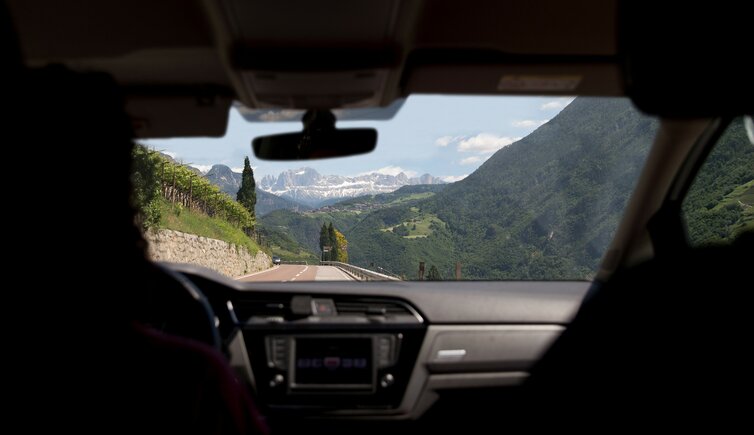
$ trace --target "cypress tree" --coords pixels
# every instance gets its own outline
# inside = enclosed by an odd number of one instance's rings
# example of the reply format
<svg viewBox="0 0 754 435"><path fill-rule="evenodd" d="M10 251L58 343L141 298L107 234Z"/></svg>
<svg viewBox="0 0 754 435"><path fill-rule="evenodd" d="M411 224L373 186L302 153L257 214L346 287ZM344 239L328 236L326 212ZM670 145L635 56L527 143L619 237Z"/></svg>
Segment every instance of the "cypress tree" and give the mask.
<svg viewBox="0 0 754 435"><path fill-rule="evenodd" d="M331 248L330 254L329 258L333 261L337 261L338 255L337 238L335 234L335 230L331 221L328 228L328 241Z"/></svg>
<svg viewBox="0 0 754 435"><path fill-rule="evenodd" d="M256 201L255 182L252 167L251 169L249 158L245 156L244 167L242 174L242 180L241 185L237 193L237 201L243 205L249 212L254 219L255 217L255 207Z"/></svg>
<svg viewBox="0 0 754 435"><path fill-rule="evenodd" d="M329 234L327 225L323 222L320 233L320 239L319 244L321 253L323 251L325 246L329 246ZM323 256L322 259L326 260L330 257Z"/></svg>

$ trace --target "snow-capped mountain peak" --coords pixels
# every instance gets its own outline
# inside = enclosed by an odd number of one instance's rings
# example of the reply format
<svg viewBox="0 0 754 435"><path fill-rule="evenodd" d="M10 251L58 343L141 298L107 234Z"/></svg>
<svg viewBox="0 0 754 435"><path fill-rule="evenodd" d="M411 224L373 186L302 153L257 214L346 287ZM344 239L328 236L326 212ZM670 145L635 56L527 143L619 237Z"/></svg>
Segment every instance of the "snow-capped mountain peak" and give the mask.
<svg viewBox="0 0 754 435"><path fill-rule="evenodd" d="M375 172L351 177L335 175L322 175L312 168L305 167L282 172L277 177L270 175L263 177L258 186L261 190L314 207L330 204L346 199L365 195L392 192L405 185L430 184L443 184L443 181L428 174L417 177L411 178L402 172L396 175L388 175Z"/></svg>

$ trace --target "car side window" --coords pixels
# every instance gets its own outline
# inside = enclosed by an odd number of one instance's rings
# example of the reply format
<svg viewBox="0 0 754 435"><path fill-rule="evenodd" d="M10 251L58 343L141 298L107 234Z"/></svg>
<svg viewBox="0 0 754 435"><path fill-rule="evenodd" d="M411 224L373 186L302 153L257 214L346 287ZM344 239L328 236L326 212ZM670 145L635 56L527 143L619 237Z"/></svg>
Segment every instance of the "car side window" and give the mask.
<svg viewBox="0 0 754 435"><path fill-rule="evenodd" d="M696 177L683 203L682 211L686 224L689 244L695 247L700 246L731 243L741 232L754 230L754 146L747 136L743 118L736 118L731 123L715 145Z"/></svg>

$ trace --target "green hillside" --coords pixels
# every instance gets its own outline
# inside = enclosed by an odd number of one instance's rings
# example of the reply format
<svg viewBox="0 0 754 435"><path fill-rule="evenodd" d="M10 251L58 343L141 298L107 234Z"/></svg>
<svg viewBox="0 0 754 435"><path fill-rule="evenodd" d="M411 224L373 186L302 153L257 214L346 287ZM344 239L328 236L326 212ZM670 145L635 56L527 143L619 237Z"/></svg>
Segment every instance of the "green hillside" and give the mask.
<svg viewBox="0 0 754 435"><path fill-rule="evenodd" d="M303 261L312 264L319 261L319 255L311 250L303 246L296 240L289 235L286 230L278 228L259 228L262 234L271 251L272 255L278 256L284 261Z"/></svg>
<svg viewBox="0 0 754 435"><path fill-rule="evenodd" d="M390 208L396 205L409 205L432 196L444 189L447 185L418 185L414 186L405 186L392 193L364 196L347 200L312 211L298 212L287 210L275 210L260 218L259 225L265 236L270 243L274 254L286 260L293 258L309 261L319 257L319 232L322 224L332 222L335 227L344 232L349 240L349 256L353 249L359 250L358 244L352 243L349 237L350 230L373 212L385 208ZM415 220L408 229L407 238L422 237L431 233L432 218L423 219L418 216L413 216L409 213L406 218L408 223L411 219ZM368 261L364 264L371 266L374 262ZM383 229L390 227L382 225ZM418 226L414 231L413 225Z"/></svg>
<svg viewBox="0 0 754 435"><path fill-rule="evenodd" d="M449 268L449 259L455 257L455 250L448 226L433 214L426 212L422 207L400 205L378 210L369 214L345 233L349 241L349 252L351 263L366 267L382 267L393 273L402 275L409 279L416 279L419 260L427 263L427 270L432 263L438 267L445 266L443 270ZM422 237L412 237L424 232L424 222L430 222L426 225L427 233ZM413 226L417 221L422 223L414 231ZM404 232L395 230L400 226L404 228Z"/></svg>
<svg viewBox="0 0 754 435"><path fill-rule="evenodd" d="M436 231L422 239L396 238L380 229L411 217L411 206L397 207L377 212L373 222L365 226L366 219L346 235L351 241L353 263L378 261L397 271L414 277L420 261L435 264L443 274L449 275L456 261L462 262L464 279L562 279L589 278L597 268L599 260L613 233L643 163L657 126L657 122L638 114L627 101L612 99L579 98L553 119L525 138L499 151L469 177L451 185L431 198L414 204L424 216L434 216L445 225L435 225ZM391 239L379 242L380 235Z"/></svg>
<svg viewBox="0 0 754 435"><path fill-rule="evenodd" d="M246 247L253 256L261 248L245 233L255 226L255 218L238 202L198 173L196 169L176 163L170 157L149 149L142 145L136 145L132 152L132 202L137 211L136 223L144 230L158 228L175 230L220 240Z"/></svg>
<svg viewBox="0 0 754 435"><path fill-rule="evenodd" d="M728 242L743 230L754 230L754 147L749 143L741 118L732 123L708 157L684 202L683 209L686 220L689 240L695 245L704 245Z"/></svg>
<svg viewBox="0 0 754 435"><path fill-rule="evenodd" d="M363 217L359 211L348 211L330 210L326 211L320 210L305 212L296 212L289 210L275 210L260 218L259 225L264 231L272 233L283 233L300 245L301 249L308 251L317 256L319 252L319 235L322 224L326 222L332 222L334 226L341 230L346 230L350 228Z"/></svg>
<svg viewBox="0 0 754 435"><path fill-rule="evenodd" d="M223 219L208 216L202 213L186 208L179 204L173 204L163 199L158 200L160 215L160 220L158 228L169 229L219 240L222 240L240 246L245 246L251 255L255 255L259 251L260 247L240 229Z"/></svg>
<svg viewBox="0 0 754 435"><path fill-rule="evenodd" d="M449 185L445 184L436 184L434 185L412 185L404 186L393 192L373 195L368 195L341 201L328 207L343 210L358 210L365 211L397 205L429 198L445 189Z"/></svg>

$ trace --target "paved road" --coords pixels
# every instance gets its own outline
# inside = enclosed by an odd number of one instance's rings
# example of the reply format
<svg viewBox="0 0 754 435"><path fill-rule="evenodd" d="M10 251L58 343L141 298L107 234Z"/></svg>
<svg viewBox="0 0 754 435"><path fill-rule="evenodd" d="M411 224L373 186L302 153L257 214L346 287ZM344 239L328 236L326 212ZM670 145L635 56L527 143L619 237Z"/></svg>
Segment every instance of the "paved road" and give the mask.
<svg viewBox="0 0 754 435"><path fill-rule="evenodd" d="M236 279L242 281L273 282L323 281L349 281L353 279L336 267L330 266L318 266L280 265L268 270L244 276Z"/></svg>

